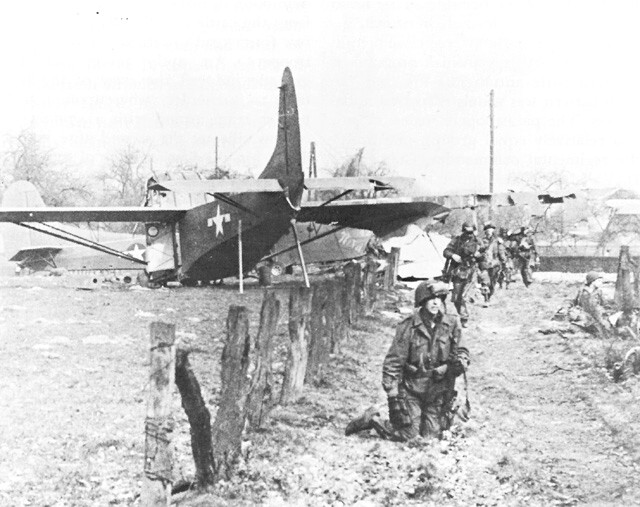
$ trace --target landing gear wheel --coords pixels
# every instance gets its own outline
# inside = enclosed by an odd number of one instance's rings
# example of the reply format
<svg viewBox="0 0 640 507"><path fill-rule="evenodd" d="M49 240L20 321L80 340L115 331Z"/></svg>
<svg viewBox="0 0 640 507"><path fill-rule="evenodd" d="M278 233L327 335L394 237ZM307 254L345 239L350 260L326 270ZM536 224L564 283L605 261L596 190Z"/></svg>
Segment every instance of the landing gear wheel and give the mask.
<svg viewBox="0 0 640 507"><path fill-rule="evenodd" d="M137 275L136 280L137 284L145 288L156 289L160 287L158 283L151 281L147 273L143 271Z"/></svg>
<svg viewBox="0 0 640 507"><path fill-rule="evenodd" d="M149 288L151 284L149 277L147 273L143 271L137 275L136 280L137 284L145 288Z"/></svg>
<svg viewBox="0 0 640 507"><path fill-rule="evenodd" d="M283 275L285 271L285 267L280 263L278 262L274 262L276 263L271 264L270 269L272 278L273 277L278 277Z"/></svg>

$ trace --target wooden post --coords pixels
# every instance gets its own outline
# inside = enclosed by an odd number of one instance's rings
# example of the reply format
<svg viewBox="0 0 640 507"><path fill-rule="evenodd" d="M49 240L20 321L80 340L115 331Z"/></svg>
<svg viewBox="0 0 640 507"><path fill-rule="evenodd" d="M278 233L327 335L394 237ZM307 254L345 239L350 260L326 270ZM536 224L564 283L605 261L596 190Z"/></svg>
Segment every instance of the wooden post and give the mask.
<svg viewBox="0 0 640 507"><path fill-rule="evenodd" d="M624 311L627 311L631 309L634 301L634 290L631 279L631 275L634 271L634 266L630 258L629 250L629 246L623 245L620 250L617 275L614 299L618 308Z"/></svg>
<svg viewBox="0 0 640 507"><path fill-rule="evenodd" d="M169 506L171 501L171 487L173 479L173 451L171 441L171 434L173 430L173 420L171 416L171 397L175 375L175 325L161 322L152 322L150 328L150 366L149 393L145 424L145 451L144 474L141 495L141 506L146 507Z"/></svg>
<svg viewBox="0 0 640 507"><path fill-rule="evenodd" d="M199 489L205 489L208 485L214 485L213 460L211 434L210 413L201 394L200 386L189 362L189 352L184 350L177 350L175 381L181 395L182 405L189 420L190 428L192 453L196 469L196 484Z"/></svg>
<svg viewBox="0 0 640 507"><path fill-rule="evenodd" d="M303 274L304 283L306 288L310 288L310 285L307 268L303 253L302 247L300 243L296 226L296 220L292 218L290 221L292 233L293 233L297 248L299 258Z"/></svg>
<svg viewBox="0 0 640 507"><path fill-rule="evenodd" d="M280 310L280 302L273 291L265 291L260 316L260 326L255 343L255 369L252 376L247 405L247 418L251 427L256 428L262 427L265 422L273 401L274 387L272 368L273 343L272 339L276 331Z"/></svg>
<svg viewBox="0 0 640 507"><path fill-rule="evenodd" d="M377 262L372 259L368 259L364 269L363 283L362 286L363 299L362 310L364 314L368 316L372 314L374 305L376 298L376 282Z"/></svg>
<svg viewBox="0 0 640 507"><path fill-rule="evenodd" d="M218 410L212 431L214 480L230 479L241 451L242 434L245 422L248 387L247 373L249 362L250 346L248 310L244 307L232 305L228 310L226 342L222 353L221 364L221 392Z"/></svg>
<svg viewBox="0 0 640 507"><path fill-rule="evenodd" d="M397 247L393 247L388 257L387 258L388 262L385 273L384 286L385 290L392 290L394 287L396 282L399 262L400 253L400 249Z"/></svg>
<svg viewBox="0 0 640 507"><path fill-rule="evenodd" d="M239 293L243 294L244 290L243 269L243 256L242 233L242 221L240 218L238 221L238 250L239 272Z"/></svg>
<svg viewBox="0 0 640 507"><path fill-rule="evenodd" d="M341 349L341 344L345 341L347 330L348 309L344 303L345 299L346 287L343 278L334 278L331 283L332 293L331 299L333 306L332 326L331 337L331 353L339 353Z"/></svg>
<svg viewBox="0 0 640 507"><path fill-rule="evenodd" d="M280 400L283 405L297 400L302 392L308 356L307 339L307 325L311 308L312 290L305 287L296 287L291 289L289 303L289 328L290 342Z"/></svg>
<svg viewBox="0 0 640 507"><path fill-rule="evenodd" d="M640 260L637 258L630 258L633 268L633 305L637 307L640 302Z"/></svg>
<svg viewBox="0 0 640 507"><path fill-rule="evenodd" d="M322 381L324 374L324 369L328 361L328 356L330 347L331 303L332 294L330 285L328 281L324 281L316 284L313 288L313 291L309 324L308 358L305 376L305 383L312 383L317 384Z"/></svg>
<svg viewBox="0 0 640 507"><path fill-rule="evenodd" d="M361 267L359 263L352 261L344 266L345 283L344 302L343 307L346 313L347 321L349 325L354 325L357 321L360 303L361 300L360 291Z"/></svg>

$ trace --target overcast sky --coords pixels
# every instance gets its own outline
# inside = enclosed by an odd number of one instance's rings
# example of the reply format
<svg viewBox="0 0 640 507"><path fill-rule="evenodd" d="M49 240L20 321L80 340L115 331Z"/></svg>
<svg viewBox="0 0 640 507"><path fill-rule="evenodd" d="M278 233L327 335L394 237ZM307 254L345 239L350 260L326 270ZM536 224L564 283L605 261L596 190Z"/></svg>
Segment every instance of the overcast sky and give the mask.
<svg viewBox="0 0 640 507"><path fill-rule="evenodd" d="M298 95L304 167L308 165L309 142L316 141L319 169L335 167L363 146L367 165L385 162L396 175L422 177L427 191L488 191L489 158L489 93L495 89L495 156L496 190L518 187L517 178L538 172L561 171L568 180L595 186L624 186L640 190L639 165L640 74L638 62L640 3L636 1L357 1L113 2L115 1L18 2L0 7L0 49L4 66L0 97L0 146L4 152L11 137L28 127L55 153L55 160L80 173L104 170L114 154L129 144L151 154L156 171L182 165L214 166L215 136L219 136L221 165L257 175L269 159L275 141L278 87L285 65L292 69Z"/></svg>

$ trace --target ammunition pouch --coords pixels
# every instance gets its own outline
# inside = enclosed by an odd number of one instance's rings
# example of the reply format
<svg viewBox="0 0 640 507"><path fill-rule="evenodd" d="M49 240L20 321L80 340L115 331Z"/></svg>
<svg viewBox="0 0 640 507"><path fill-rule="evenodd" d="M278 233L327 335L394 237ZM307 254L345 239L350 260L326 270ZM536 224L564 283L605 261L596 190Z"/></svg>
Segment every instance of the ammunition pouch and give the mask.
<svg viewBox="0 0 640 507"><path fill-rule="evenodd" d="M389 418L392 425L395 429L401 429L411 425L411 419L406 400L404 396L388 397Z"/></svg>
<svg viewBox="0 0 640 507"><path fill-rule="evenodd" d="M422 369L410 364L406 364L404 368L404 373L406 378L416 379L431 378L435 369L429 368L431 369Z"/></svg>
<svg viewBox="0 0 640 507"><path fill-rule="evenodd" d="M455 281L467 281L473 273L474 267L470 265L469 266L465 265L457 265L452 271L452 279Z"/></svg>

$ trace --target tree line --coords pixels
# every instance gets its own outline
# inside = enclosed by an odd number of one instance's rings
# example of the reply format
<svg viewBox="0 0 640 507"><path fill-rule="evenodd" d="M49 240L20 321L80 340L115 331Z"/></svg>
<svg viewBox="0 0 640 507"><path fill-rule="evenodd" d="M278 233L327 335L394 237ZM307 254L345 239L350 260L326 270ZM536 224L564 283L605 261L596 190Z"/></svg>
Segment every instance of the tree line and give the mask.
<svg viewBox="0 0 640 507"><path fill-rule="evenodd" d="M53 150L47 147L33 130L25 129L11 139L7 150L2 155L2 164L0 168L0 192L13 181L24 180L31 182L39 191L47 206L80 206L87 205L120 206L140 206L144 202L147 182L150 177L163 179L190 174L205 179L245 178L250 176L230 169L218 167L212 169L202 168L192 165L182 165L158 175L153 171L150 154L129 143L109 158L104 168L92 174L77 174L55 158ZM394 171L384 162L368 164L363 161L364 148L359 148L354 154L346 157L344 161L324 170L329 176L336 177L364 176L381 178L394 175ZM517 178L520 185L530 190L545 192L562 189L567 183L561 174L537 172ZM514 229L526 223L531 223L531 218L524 209L516 207L495 210L493 216L478 216L479 222L490 219L502 227ZM538 233L562 237L566 235L563 213L550 213L534 221ZM444 223L435 225L434 230L448 235L456 234L462 222L469 217L470 210L454 210ZM374 197L373 193L368 191L355 191L341 199L367 198ZM338 191L325 191L316 193L315 199L326 200L336 196ZM375 196L394 196L395 191L386 191ZM123 227L112 224L119 229Z"/></svg>

